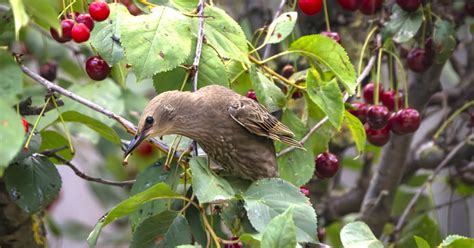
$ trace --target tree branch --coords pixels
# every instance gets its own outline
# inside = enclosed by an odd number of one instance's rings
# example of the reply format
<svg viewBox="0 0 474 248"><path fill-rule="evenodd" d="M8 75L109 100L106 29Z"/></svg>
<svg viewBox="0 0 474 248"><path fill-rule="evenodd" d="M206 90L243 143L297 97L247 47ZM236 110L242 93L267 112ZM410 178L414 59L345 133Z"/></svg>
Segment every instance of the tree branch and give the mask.
<svg viewBox="0 0 474 248"><path fill-rule="evenodd" d="M39 115L42 111L44 107L44 113L45 113L54 109L55 109L55 106L53 102L49 101L46 107L42 106L32 106L32 101L31 97L27 97L26 99L22 101L18 104L19 112L22 116L29 115ZM64 104L63 100L57 99L55 103L59 106L63 106Z"/></svg>
<svg viewBox="0 0 474 248"><path fill-rule="evenodd" d="M197 91L198 76L199 70L199 65L202 51L202 47L204 38L204 16L205 0L200 0L198 5L197 8L198 9L199 27L197 40L195 58L194 57L193 68L193 73L194 73L193 77L192 92Z"/></svg>
<svg viewBox="0 0 474 248"><path fill-rule="evenodd" d="M358 77L356 81L356 85L359 85L362 81L370 72L375 63L376 57L374 54L369 60L366 66L362 72ZM312 127L308 132L299 142L303 144L310 138L312 134L316 131L324 124L328 121L328 117L326 116ZM277 155L277 157L281 156L297 148L292 146L293 147L288 147L280 151ZM349 99L349 95L346 91L343 98L343 101L347 101Z"/></svg>

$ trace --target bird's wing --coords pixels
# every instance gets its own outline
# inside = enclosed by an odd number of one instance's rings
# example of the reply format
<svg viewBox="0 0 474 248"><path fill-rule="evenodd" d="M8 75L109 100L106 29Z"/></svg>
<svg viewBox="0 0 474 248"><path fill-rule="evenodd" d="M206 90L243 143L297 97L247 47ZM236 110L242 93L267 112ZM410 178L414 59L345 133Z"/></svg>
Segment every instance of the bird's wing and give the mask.
<svg viewBox="0 0 474 248"><path fill-rule="evenodd" d="M304 149L300 142L294 139L294 134L291 130L269 113L263 106L251 99L242 99L242 98L233 102L228 109L230 116L237 122L251 132L257 135L267 137L289 145Z"/></svg>

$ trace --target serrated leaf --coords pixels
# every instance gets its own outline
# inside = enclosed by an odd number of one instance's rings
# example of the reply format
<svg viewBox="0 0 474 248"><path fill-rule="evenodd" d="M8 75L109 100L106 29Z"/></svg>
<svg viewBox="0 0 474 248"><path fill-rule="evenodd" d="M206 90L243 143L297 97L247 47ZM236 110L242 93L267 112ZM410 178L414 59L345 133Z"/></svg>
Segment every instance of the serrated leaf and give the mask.
<svg viewBox="0 0 474 248"><path fill-rule="evenodd" d="M60 25L60 21L57 17L57 11L50 2L49 0L23 0L27 10L32 16L35 21L39 24L46 29L48 29L51 27L57 30L61 29Z"/></svg>
<svg viewBox="0 0 474 248"><path fill-rule="evenodd" d="M307 151L296 149L277 158L278 168L280 177L290 182L295 185L299 186L304 184L308 182L312 177L314 173L315 166L314 165L314 158L312 154L311 149L308 149L309 145L306 145ZM298 141L305 135L307 130L305 126L299 118L290 110L284 110L282 118L282 122L288 127L295 133L295 137ZM278 143L277 147L286 147L283 145Z"/></svg>
<svg viewBox="0 0 474 248"><path fill-rule="evenodd" d="M248 55L248 50L247 41L244 33L238 23L223 10L213 6L206 6L204 11L205 21L205 32L206 42L212 46L219 54L222 58L229 58L249 64ZM193 18L193 29L196 34L198 30L198 18Z"/></svg>
<svg viewBox="0 0 474 248"><path fill-rule="evenodd" d="M0 97L7 105L13 105L17 102L18 96L22 91L23 87L23 74L19 66L15 62L11 54L9 54L5 49L0 49L0 74L2 77L2 81L0 85Z"/></svg>
<svg viewBox="0 0 474 248"><path fill-rule="evenodd" d="M102 217L88 236L87 241L90 247L96 247L97 240L103 227L109 224L117 219L130 214L135 211L143 204L152 200L161 199L173 199L181 196L173 191L167 184L163 183L159 183L144 191L137 194L125 200L118 204L106 214Z"/></svg>
<svg viewBox="0 0 474 248"><path fill-rule="evenodd" d="M6 188L12 200L26 212L32 214L41 210L48 206L57 196L61 187L61 178L55 165L50 162L46 157L39 155L33 155L17 163L10 165L5 171L4 177Z"/></svg>
<svg viewBox="0 0 474 248"><path fill-rule="evenodd" d="M42 140L40 148L41 151L52 149L55 149L66 146L67 148L56 153L61 156L67 160L72 160L73 156L71 152L68 147L69 145L68 141L64 136L59 133L55 131L49 130L43 130L45 131L41 131L41 136ZM53 158L51 158L52 161L56 163L58 161Z"/></svg>
<svg viewBox="0 0 474 248"><path fill-rule="evenodd" d="M256 94L258 102L266 107L269 112L274 112L279 110L286 105L286 98L279 87L275 85L272 81L261 72L256 69L253 64L250 70L250 78L252 82L253 89L254 89Z"/></svg>
<svg viewBox="0 0 474 248"><path fill-rule="evenodd" d="M22 0L9 0L11 7L12 8L15 22L15 34L16 40L19 40L19 34L20 30L22 27L27 25L29 20L27 13L26 13L24 4Z"/></svg>
<svg viewBox="0 0 474 248"><path fill-rule="evenodd" d="M272 44L280 42L286 38L287 36L291 34L295 26L298 16L297 12L287 12L282 14L272 22L268 28L266 37L262 45L265 44Z"/></svg>
<svg viewBox="0 0 474 248"><path fill-rule="evenodd" d="M263 233L261 244L262 247L271 248L290 247L294 247L297 245L296 236L296 229L295 225L293 221L293 208L291 205L286 211L279 215L273 218L268 224Z"/></svg>
<svg viewBox="0 0 474 248"><path fill-rule="evenodd" d="M472 238L465 237L460 235L450 235L444 239L441 244L440 247L447 248L461 248L474 247L474 239Z"/></svg>
<svg viewBox="0 0 474 248"><path fill-rule="evenodd" d="M83 124L100 134L104 138L115 144L120 144L121 140L115 130L103 123L95 119L88 116L75 111L69 111L62 113L62 117L65 122L74 122ZM57 122L62 121L58 117Z"/></svg>
<svg viewBox="0 0 474 248"><path fill-rule="evenodd" d="M349 129L351 133L357 149L359 153L363 153L365 149L366 135L365 130L363 125L358 118L354 116L350 113L348 111L344 111L344 120Z"/></svg>
<svg viewBox="0 0 474 248"><path fill-rule="evenodd" d="M128 25L128 19L132 17L125 5L117 3L113 3L109 4L110 14L106 21L99 22L95 22L95 26L91 33L90 41L92 45L99 54L111 67L117 63L123 58L124 54L124 50L120 44L121 36L121 32L120 27L123 23Z"/></svg>
<svg viewBox="0 0 474 248"><path fill-rule="evenodd" d="M357 221L345 225L342 229L340 234L340 238L344 247L345 248L383 248L383 244L377 239L365 222Z"/></svg>
<svg viewBox="0 0 474 248"><path fill-rule="evenodd" d="M263 232L273 218L287 210L290 206L294 208L293 220L296 226L297 242L315 242L315 236L317 224L315 211L308 199L300 192L298 188L281 179L275 178L264 179L254 182L244 194L243 197L245 201L245 207L249 219L253 227L259 232Z"/></svg>
<svg viewBox="0 0 474 248"><path fill-rule="evenodd" d="M194 191L197 197L201 203L205 203L220 200L228 200L233 198L235 193L229 183L224 179L215 175L209 168L205 158L200 157L191 159L189 163L190 165L193 176L192 185Z"/></svg>
<svg viewBox="0 0 474 248"><path fill-rule="evenodd" d="M421 8L414 12L407 12L402 9L397 5L395 4L392 9L392 14L389 21L385 27L385 32L388 32L389 35L393 35L393 40L398 43L402 43L408 41L416 35L422 24L423 20L423 13Z"/></svg>
<svg viewBox="0 0 474 248"><path fill-rule="evenodd" d="M344 105L343 96L341 92L337 83L333 80L329 82L323 82L322 84L318 84L316 79L313 75L309 70L306 82L307 82L307 92L311 100L328 116L329 120L333 126L337 129L341 128L344 112Z"/></svg>
<svg viewBox="0 0 474 248"><path fill-rule="evenodd" d="M122 46L124 47L127 59L135 73L138 81L152 76L157 73L170 70L183 63L190 53L191 49L191 45L193 37L190 30L190 22L188 18L176 10L168 7L155 7L151 14L137 16L127 19L127 22L120 25L121 38Z"/></svg>
<svg viewBox="0 0 474 248"><path fill-rule="evenodd" d="M5 168L8 164L15 156L21 149L25 134L20 116L16 114L12 107L1 99L0 100L0 164L0 168Z"/></svg>
<svg viewBox="0 0 474 248"><path fill-rule="evenodd" d="M354 94L356 86L356 76L354 68L346 52L343 47L331 38L321 35L308 35L300 38L292 43L289 50L294 51L299 51L303 56L307 57L310 61L314 62L315 60L330 70L343 84L350 95Z"/></svg>
<svg viewBox="0 0 474 248"><path fill-rule="evenodd" d="M433 40L436 53L435 60L436 63L441 64L445 62L446 60L450 58L456 47L457 42L456 42L454 25L447 21L443 20L437 20L435 23L433 33Z"/></svg>

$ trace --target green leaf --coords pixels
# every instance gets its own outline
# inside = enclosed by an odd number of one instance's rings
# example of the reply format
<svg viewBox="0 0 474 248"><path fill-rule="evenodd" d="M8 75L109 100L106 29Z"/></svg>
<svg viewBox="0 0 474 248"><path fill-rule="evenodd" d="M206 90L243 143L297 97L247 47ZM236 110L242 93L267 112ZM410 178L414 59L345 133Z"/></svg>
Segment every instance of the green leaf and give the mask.
<svg viewBox="0 0 474 248"><path fill-rule="evenodd" d="M402 247L416 247L415 241L413 238L415 235L421 237L427 241L431 247L436 247L440 243L442 239L440 231L438 225L426 214L424 215L420 215L416 217L410 219L408 223L403 229L400 235L399 246Z"/></svg>
<svg viewBox="0 0 474 248"><path fill-rule="evenodd" d="M307 92L311 100L319 106L324 113L328 116L329 120L334 127L338 129L341 127L344 113L344 105L343 96L336 81L325 82L321 85L318 85L316 79L309 70L307 78Z"/></svg>
<svg viewBox="0 0 474 248"><path fill-rule="evenodd" d="M429 243L425 240L422 238L415 235L414 237L417 247L418 248L430 248Z"/></svg>
<svg viewBox="0 0 474 248"><path fill-rule="evenodd" d="M261 243L262 247L275 248L291 247L295 247L297 243L296 238L296 230L295 225L293 221L293 208L291 205L286 211L279 215L273 218L268 224L263 233L262 239Z"/></svg>
<svg viewBox="0 0 474 248"><path fill-rule="evenodd" d="M181 196L175 192L165 183L159 183L144 191L137 194L123 201L117 205L100 219L87 239L88 243L90 247L95 247L98 238L103 227L114 221L135 211L143 204L152 200L161 199L171 199L176 198Z"/></svg>
<svg viewBox="0 0 474 248"><path fill-rule="evenodd" d="M60 24L60 20L58 20L57 15L58 15L57 11L50 2L49 0L23 0L24 3L28 12L32 15L33 19L44 28L48 29L51 27L57 30L61 28Z"/></svg>
<svg viewBox="0 0 474 248"><path fill-rule="evenodd" d="M115 144L120 144L121 140L115 130L103 123L95 119L75 111L68 111L63 113L62 112L62 117L65 122L74 122L81 123L100 134L101 136ZM58 117L57 122L62 121Z"/></svg>
<svg viewBox="0 0 474 248"><path fill-rule="evenodd" d="M239 237L243 244L245 244L245 246L243 247L259 248L261 247L261 242L262 236L260 233L254 234L244 233Z"/></svg>
<svg viewBox="0 0 474 248"><path fill-rule="evenodd" d="M19 40L19 34L20 30L22 27L27 25L29 20L28 16L25 10L25 6L24 5L23 0L9 0L11 7L13 11L15 23L15 34L16 40Z"/></svg>
<svg viewBox="0 0 474 248"><path fill-rule="evenodd" d="M189 163L193 174L192 186L195 193L200 202L203 203L211 202L219 200L228 200L233 198L235 193L229 183L224 179L216 175L210 170L208 166L205 158L200 157L191 159Z"/></svg>
<svg viewBox="0 0 474 248"><path fill-rule="evenodd" d="M315 167L314 162L314 158L311 150L308 145L306 145L307 151L296 149L279 157L277 159L279 172L280 177L290 182L295 185L299 186L304 184L308 182L313 176ZM282 118L282 122L295 132L295 139L299 140L306 134L307 130L305 126L299 118L290 110L284 110ZM277 147L286 147L286 145L281 144L277 144Z"/></svg>
<svg viewBox="0 0 474 248"><path fill-rule="evenodd" d="M366 135L364 127L360 120L347 111L345 111L344 114L344 120L350 131L359 153L363 153L364 149L365 149Z"/></svg>
<svg viewBox="0 0 474 248"><path fill-rule="evenodd" d="M291 34L295 26L298 16L297 12L287 12L282 14L272 22L268 28L266 37L262 45L267 44L272 44L280 42L286 38L287 36Z"/></svg>
<svg viewBox="0 0 474 248"><path fill-rule="evenodd" d="M223 10L213 6L206 6L204 11L205 21L205 32L206 42L212 46L222 58L229 58L249 64L247 41L244 33L238 23ZM196 34L198 30L198 18L193 18L193 29Z"/></svg>
<svg viewBox="0 0 474 248"><path fill-rule="evenodd" d="M190 53L191 49L192 38L189 19L176 10L166 7L155 7L151 14L137 16L127 19L127 22L120 25L121 41L126 53L125 54L135 73L138 81L152 76L157 73L170 70L183 63Z"/></svg>
<svg viewBox="0 0 474 248"><path fill-rule="evenodd" d="M30 214L36 213L49 205L57 196L61 187L61 178L55 165L50 162L46 157L39 155L33 155L20 162L10 165L5 171L4 177L6 188L12 200L26 212Z"/></svg>
<svg viewBox="0 0 474 248"><path fill-rule="evenodd" d="M128 69L126 68L126 64L127 64L125 60L123 60L119 62L112 66L111 72L111 76L122 88L126 88L126 80L128 73Z"/></svg>
<svg viewBox="0 0 474 248"><path fill-rule="evenodd" d="M282 108L286 105L286 98L281 89L277 86L267 77L261 72L256 69L253 64L250 70L250 76L252 83L253 88L255 91L257 99L260 103L266 107L269 112L274 112Z"/></svg>
<svg viewBox="0 0 474 248"><path fill-rule="evenodd" d="M438 19L435 23L433 33L433 41L436 52L435 61L439 64L443 64L446 60L450 58L456 47L457 42L456 41L455 30L456 30L453 24L449 22L444 20Z"/></svg>
<svg viewBox="0 0 474 248"><path fill-rule="evenodd" d="M6 167L9 163L21 149L25 134L20 116L16 114L12 107L1 99L0 100L0 164L0 168Z"/></svg>
<svg viewBox="0 0 474 248"><path fill-rule="evenodd" d="M393 36L393 40L398 43L402 43L408 41L416 35L422 24L423 20L423 13L421 8L414 12L407 12L402 9L397 5L393 5L392 14L389 21L386 25L384 31Z"/></svg>
<svg viewBox="0 0 474 248"><path fill-rule="evenodd" d="M311 135L306 144L307 145L312 148L313 154L318 154L328 149L328 144L331 138L332 134L335 129L332 126L330 122L326 122L322 125ZM326 117L326 114L311 100L307 94L305 94L305 98L307 105L307 110L308 120L306 125L308 129L319 123L322 119Z"/></svg>
<svg viewBox="0 0 474 248"><path fill-rule="evenodd" d="M356 77L355 70L346 52L343 47L331 38L321 35L308 35L300 38L292 43L289 50L292 51L296 51L307 57L312 63L315 60L329 69L343 84L350 95L354 94L356 86Z"/></svg>
<svg viewBox="0 0 474 248"><path fill-rule="evenodd" d="M176 247L180 245L189 244L192 242L192 238L189 225L185 217L181 215L180 215L176 217L166 233L164 239L160 244L159 247L165 248L170 247Z"/></svg>
<svg viewBox="0 0 474 248"><path fill-rule="evenodd" d="M252 84L252 80L251 80L249 71L248 69L244 69L241 62L233 60L229 60L225 65L227 70L228 77L230 81L230 88L234 90L236 92L242 95L245 95L248 91L249 90L253 88Z"/></svg>
<svg viewBox="0 0 474 248"><path fill-rule="evenodd" d="M0 97L6 104L10 105L14 105L17 101L18 97L16 96L22 93L23 85L23 74L19 66L15 62L11 54L9 54L5 49L0 49L0 74L2 77L2 81L0 85Z"/></svg>
<svg viewBox="0 0 474 248"><path fill-rule="evenodd" d="M116 3L109 4L110 14L106 21L99 22L95 22L95 26L91 33L91 37L90 41L92 45L103 59L111 66L115 65L117 63L122 59L124 55L124 51L120 43L121 38L120 25L127 23L128 25L128 20L133 17L129 12L125 5Z"/></svg>
<svg viewBox="0 0 474 248"><path fill-rule="evenodd" d="M370 229L364 222L356 221L345 225L342 229L340 234L340 238L344 247L345 248L383 248L383 244L377 239Z"/></svg>
<svg viewBox="0 0 474 248"><path fill-rule="evenodd" d="M197 6L199 2L198 0L170 0L170 2L173 6L181 11L185 12L189 12L197 8Z"/></svg>
<svg viewBox="0 0 474 248"><path fill-rule="evenodd" d="M315 236L317 224L315 211L308 199L302 194L298 188L281 179L275 178L270 179L264 179L254 182L244 194L243 197L245 201L245 207L249 219L253 227L258 231L263 232L272 219L287 210L290 206L294 208L293 220L296 226L297 242L315 242Z"/></svg>
<svg viewBox="0 0 474 248"><path fill-rule="evenodd" d="M444 248L461 248L474 247L474 239L458 235L450 235L444 239L440 246Z"/></svg>
<svg viewBox="0 0 474 248"><path fill-rule="evenodd" d="M41 143L40 149L41 151L60 148L65 146L67 148L58 152L56 153L61 156L67 160L72 160L73 156L73 155L69 149L69 145L68 141L64 136L59 133L55 131L49 130L43 130L45 131L41 131L42 142ZM52 161L56 163L58 161L51 157L51 161Z"/></svg>

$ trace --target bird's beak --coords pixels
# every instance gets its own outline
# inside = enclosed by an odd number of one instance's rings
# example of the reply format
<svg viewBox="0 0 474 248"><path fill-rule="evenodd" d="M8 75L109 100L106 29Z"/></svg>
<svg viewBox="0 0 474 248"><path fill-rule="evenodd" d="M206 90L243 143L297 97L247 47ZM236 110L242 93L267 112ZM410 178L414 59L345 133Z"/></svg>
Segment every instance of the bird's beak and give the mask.
<svg viewBox="0 0 474 248"><path fill-rule="evenodd" d="M125 152L124 157L126 157L137 147L145 140L146 136L143 131L142 133L138 133L130 142Z"/></svg>

